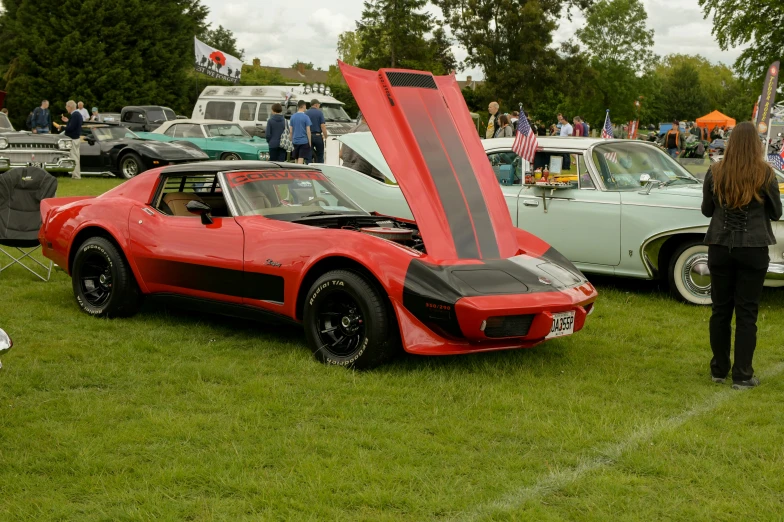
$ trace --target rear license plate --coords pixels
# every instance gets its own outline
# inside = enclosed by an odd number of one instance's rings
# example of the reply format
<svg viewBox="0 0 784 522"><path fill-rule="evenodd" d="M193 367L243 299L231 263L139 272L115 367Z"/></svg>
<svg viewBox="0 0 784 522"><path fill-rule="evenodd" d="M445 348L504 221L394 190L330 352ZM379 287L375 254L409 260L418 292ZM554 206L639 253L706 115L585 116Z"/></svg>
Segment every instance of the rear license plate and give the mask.
<svg viewBox="0 0 784 522"><path fill-rule="evenodd" d="M550 333L546 337L547 339L570 335L574 333L574 326L575 314L574 310L569 312L559 313L553 313L553 321Z"/></svg>
<svg viewBox="0 0 784 522"><path fill-rule="evenodd" d="M44 163L42 162L28 162L28 166L33 167L43 168L44 167Z"/></svg>

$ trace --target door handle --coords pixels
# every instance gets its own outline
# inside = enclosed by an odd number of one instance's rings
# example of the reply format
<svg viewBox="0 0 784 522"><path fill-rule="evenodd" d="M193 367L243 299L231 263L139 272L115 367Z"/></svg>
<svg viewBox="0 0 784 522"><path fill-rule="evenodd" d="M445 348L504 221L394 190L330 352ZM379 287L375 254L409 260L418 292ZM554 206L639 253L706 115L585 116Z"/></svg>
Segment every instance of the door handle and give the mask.
<svg viewBox="0 0 784 522"><path fill-rule="evenodd" d="M522 202L524 206L533 207L538 207L540 203L540 200L526 199Z"/></svg>

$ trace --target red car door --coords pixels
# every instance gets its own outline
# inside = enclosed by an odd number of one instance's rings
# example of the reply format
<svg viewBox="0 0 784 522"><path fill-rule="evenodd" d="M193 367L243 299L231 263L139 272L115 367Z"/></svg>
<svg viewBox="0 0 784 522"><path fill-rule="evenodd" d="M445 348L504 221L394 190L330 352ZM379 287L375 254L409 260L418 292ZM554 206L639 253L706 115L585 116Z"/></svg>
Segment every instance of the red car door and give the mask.
<svg viewBox="0 0 784 522"><path fill-rule="evenodd" d="M167 215L151 206L135 207L131 212L129 225L131 253L149 293L171 293L200 298L213 299L242 304L243 288L243 230L232 217L213 217L213 224L203 225L199 216Z"/></svg>

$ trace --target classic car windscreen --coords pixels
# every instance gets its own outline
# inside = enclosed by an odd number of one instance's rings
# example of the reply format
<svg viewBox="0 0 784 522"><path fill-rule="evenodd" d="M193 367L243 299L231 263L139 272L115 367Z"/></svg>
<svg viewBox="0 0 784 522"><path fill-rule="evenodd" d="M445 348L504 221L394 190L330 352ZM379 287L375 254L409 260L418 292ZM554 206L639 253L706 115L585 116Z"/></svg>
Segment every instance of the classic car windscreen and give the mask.
<svg viewBox="0 0 784 522"><path fill-rule="evenodd" d="M1 113L0 114L0 130L4 130L13 131L14 129L12 125L5 114Z"/></svg>
<svg viewBox="0 0 784 522"><path fill-rule="evenodd" d="M226 186L240 216L261 215L274 219L293 221L312 214L369 215L344 196L321 172L309 171L264 170L266 171L246 171L230 172L225 174Z"/></svg>
<svg viewBox="0 0 784 522"><path fill-rule="evenodd" d="M614 142L600 145L594 148L592 158L595 166L608 190L639 190L641 185L640 178L643 174L648 174L650 178L672 185L692 185L701 183L677 162L664 152L656 148L642 144L632 142L626 143Z"/></svg>
<svg viewBox="0 0 784 522"><path fill-rule="evenodd" d="M238 124L211 124L205 126L208 134L211 137L235 137L250 138L250 135Z"/></svg>
<svg viewBox="0 0 784 522"><path fill-rule="evenodd" d="M110 127L96 127L92 128L92 131L97 140L102 141L122 139L128 138L135 139L139 139L138 135L137 135L127 128L118 126L114 126Z"/></svg>

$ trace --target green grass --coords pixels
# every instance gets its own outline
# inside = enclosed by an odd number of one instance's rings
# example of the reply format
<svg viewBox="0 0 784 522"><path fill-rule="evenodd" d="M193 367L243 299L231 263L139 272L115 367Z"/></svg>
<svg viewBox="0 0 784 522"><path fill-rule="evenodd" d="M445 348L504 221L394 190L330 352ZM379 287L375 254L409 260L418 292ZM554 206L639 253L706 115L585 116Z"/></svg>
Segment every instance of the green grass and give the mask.
<svg viewBox="0 0 784 522"><path fill-rule="evenodd" d="M17 343L0 369L0 521L19 520L395 520L781 520L784 509L784 376L784 291L765 290L759 324L761 337L754 365L764 384L754 391L736 392L708 381L708 309L674 303L651 283L599 280L600 300L585 330L572 337L549 342L535 349L446 358L401 357L377 371L358 373L315 363L299 330L169 310L147 303L135 318L98 321L78 311L67 276L57 271L50 283L38 282L20 269L0 274L0 323ZM118 181L61 179L59 195L102 192Z"/></svg>

